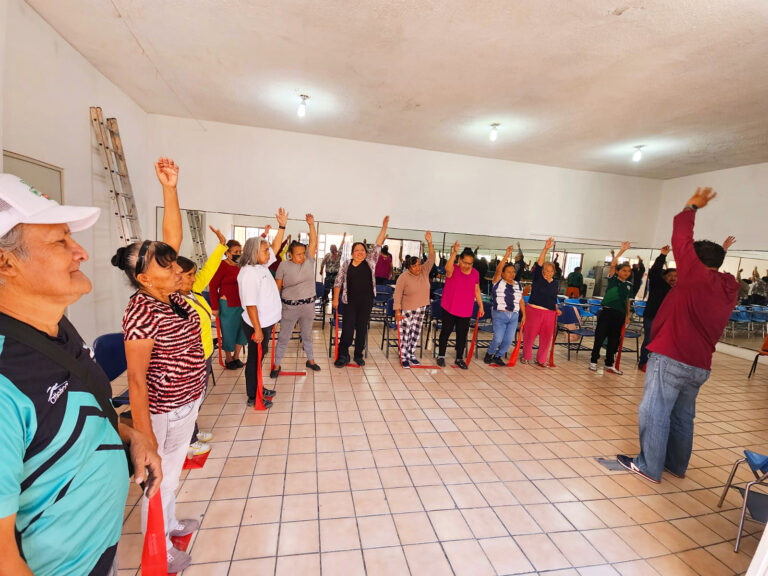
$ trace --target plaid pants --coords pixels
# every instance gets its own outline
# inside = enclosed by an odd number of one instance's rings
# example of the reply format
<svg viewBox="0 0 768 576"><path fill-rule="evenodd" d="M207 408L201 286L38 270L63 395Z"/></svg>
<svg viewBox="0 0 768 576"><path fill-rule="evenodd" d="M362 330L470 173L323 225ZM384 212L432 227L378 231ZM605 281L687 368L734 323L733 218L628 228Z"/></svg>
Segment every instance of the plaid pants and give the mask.
<svg viewBox="0 0 768 576"><path fill-rule="evenodd" d="M402 320L400 329L401 335L401 359L405 361L415 357L415 351L420 339L423 321L426 309L426 307L422 307L414 310L402 310Z"/></svg>

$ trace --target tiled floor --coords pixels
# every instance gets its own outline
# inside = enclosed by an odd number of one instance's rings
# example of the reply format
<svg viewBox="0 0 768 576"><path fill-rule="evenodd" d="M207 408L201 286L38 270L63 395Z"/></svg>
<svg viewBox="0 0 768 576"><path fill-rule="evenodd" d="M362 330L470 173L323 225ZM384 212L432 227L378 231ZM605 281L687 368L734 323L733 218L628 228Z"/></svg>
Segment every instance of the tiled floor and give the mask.
<svg viewBox="0 0 768 576"><path fill-rule="evenodd" d="M694 456L686 480L666 476L659 486L623 472L610 472L594 459L637 450L637 406L642 395L643 375L632 367L633 354L625 356L623 377L588 371L586 353L569 362L558 346L555 370L526 366L493 369L474 359L468 372L449 367L440 371L400 369L394 352L388 361L378 347L380 335L371 334L371 354L364 369L329 367L325 332L317 329L314 342L322 372L304 377L280 377L275 404L268 412L246 411L243 374L217 369L217 380L200 412L199 426L216 434L206 467L186 474L178 492L178 516L203 518L190 549L194 563L183 576L302 575L490 575L538 573L564 575L727 575L745 573L763 528L750 520L740 553L732 553L741 502L737 493L730 494L723 509L716 508L720 488L743 447L764 451L768 438L768 369L747 382L748 362L717 353L712 377L699 394ZM137 574L142 540L136 490L131 490L119 552L121 576Z"/></svg>

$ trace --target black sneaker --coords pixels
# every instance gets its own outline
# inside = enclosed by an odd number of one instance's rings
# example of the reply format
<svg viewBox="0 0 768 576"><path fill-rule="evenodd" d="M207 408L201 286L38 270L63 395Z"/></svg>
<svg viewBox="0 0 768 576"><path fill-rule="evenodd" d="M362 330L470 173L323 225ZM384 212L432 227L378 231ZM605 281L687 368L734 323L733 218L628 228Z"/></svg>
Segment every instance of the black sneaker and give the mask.
<svg viewBox="0 0 768 576"><path fill-rule="evenodd" d="M401 362L402 368L406 369L410 369L410 364L408 360L404 360L402 361Z"/></svg>
<svg viewBox="0 0 768 576"><path fill-rule="evenodd" d="M455 365L459 368L465 370L469 369L468 368L468 367L463 359L459 359L455 360Z"/></svg>
<svg viewBox="0 0 768 576"><path fill-rule="evenodd" d="M270 372L269 376L271 379L275 379L279 377L280 370L280 366L278 366L273 369Z"/></svg>
<svg viewBox="0 0 768 576"><path fill-rule="evenodd" d="M445 361L444 357L438 357L436 361L437 366L441 367L445 367Z"/></svg>
<svg viewBox="0 0 768 576"><path fill-rule="evenodd" d="M492 358L491 363L492 365L502 367L506 365L504 359L499 356L496 356Z"/></svg>
<svg viewBox="0 0 768 576"><path fill-rule="evenodd" d="M491 364L494 359L494 356L493 356L488 353L486 353L483 360L485 364Z"/></svg>
<svg viewBox="0 0 768 576"><path fill-rule="evenodd" d="M337 359L334 363L334 366L338 368L343 368L347 365L347 361L343 359L339 358L341 359Z"/></svg>
<svg viewBox="0 0 768 576"><path fill-rule="evenodd" d="M657 484L661 484L661 480L656 480L647 475L640 470L637 466L632 458L626 455L619 454L617 456L617 460L623 467L629 471L637 474L645 479Z"/></svg>
<svg viewBox="0 0 768 576"><path fill-rule="evenodd" d="M420 362L415 356L410 358L409 362L411 366L419 366L420 364Z"/></svg>
<svg viewBox="0 0 768 576"><path fill-rule="evenodd" d="M263 397L268 398L274 397L276 394L276 390L274 389L263 388L263 394L262 392Z"/></svg>
<svg viewBox="0 0 768 576"><path fill-rule="evenodd" d="M355 363L361 367L365 366L365 361L363 357L356 357L354 361Z"/></svg>
<svg viewBox="0 0 768 576"><path fill-rule="evenodd" d="M242 367L242 363L238 364L239 361L235 361L233 360L225 363L225 368L229 370L234 370L238 369Z"/></svg>
<svg viewBox="0 0 768 576"><path fill-rule="evenodd" d="M308 360L305 365L306 367L307 368L313 371L319 371L321 370L320 366L315 363L310 363Z"/></svg>
<svg viewBox="0 0 768 576"><path fill-rule="evenodd" d="M249 398L247 400L247 407L251 407L255 406L255 399Z"/></svg>
<svg viewBox="0 0 768 576"><path fill-rule="evenodd" d="M236 359L232 361L236 364L237 368L242 368L244 367L244 363L240 360L238 359Z"/></svg>

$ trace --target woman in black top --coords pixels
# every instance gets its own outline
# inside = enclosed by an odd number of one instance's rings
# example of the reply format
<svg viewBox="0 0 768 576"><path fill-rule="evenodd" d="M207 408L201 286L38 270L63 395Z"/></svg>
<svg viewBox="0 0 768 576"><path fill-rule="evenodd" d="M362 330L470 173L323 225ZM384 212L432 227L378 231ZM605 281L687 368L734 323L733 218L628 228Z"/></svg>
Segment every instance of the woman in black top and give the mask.
<svg viewBox="0 0 768 576"><path fill-rule="evenodd" d="M558 283L555 279L556 269L553 263L545 259L554 244L554 238L548 238L545 245L532 269L532 285L529 301L526 306L527 314L524 332L524 356L521 362L525 364L530 363L533 357L533 346L537 336L539 340L539 345L536 361L536 365L540 367L547 367L547 360L554 333L556 318L560 313L557 306Z"/></svg>
<svg viewBox="0 0 768 576"><path fill-rule="evenodd" d="M664 269L666 258L671 250L670 245L661 248L661 252L648 272L648 300L643 315L643 327L644 335L638 367L644 372L648 357L647 346L651 340L652 323L664 299L677 282L677 272L675 268Z"/></svg>
<svg viewBox="0 0 768 576"><path fill-rule="evenodd" d="M360 367L365 364L363 356L373 302L376 292L374 279L375 269L387 231L389 216L386 216L375 244L370 250L366 250L365 243L355 242L352 247L352 259L344 262L336 278L332 303L334 310L338 309L340 299L344 305L342 331L338 352L338 357L334 365L338 367L345 367L349 362L349 347L354 339L355 345L354 360Z"/></svg>

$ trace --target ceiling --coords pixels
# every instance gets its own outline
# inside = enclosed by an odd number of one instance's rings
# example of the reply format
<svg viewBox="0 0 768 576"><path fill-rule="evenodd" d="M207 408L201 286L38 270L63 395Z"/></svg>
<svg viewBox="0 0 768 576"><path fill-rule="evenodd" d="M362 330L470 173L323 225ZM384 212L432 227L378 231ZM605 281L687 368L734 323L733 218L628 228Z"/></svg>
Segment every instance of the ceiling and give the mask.
<svg viewBox="0 0 768 576"><path fill-rule="evenodd" d="M761 0L370 0L282 0L163 0L27 0L67 41L148 112L510 160L663 179L730 167L768 161L768 2ZM301 93L310 95L306 118L297 118L296 110ZM635 145L645 145L643 162L635 164L630 159ZM498 142L489 142L489 124L500 123Z"/></svg>

